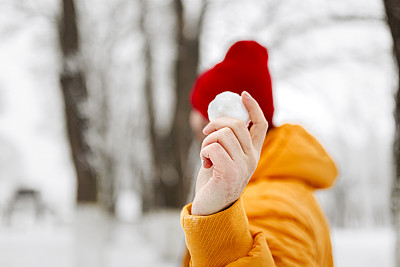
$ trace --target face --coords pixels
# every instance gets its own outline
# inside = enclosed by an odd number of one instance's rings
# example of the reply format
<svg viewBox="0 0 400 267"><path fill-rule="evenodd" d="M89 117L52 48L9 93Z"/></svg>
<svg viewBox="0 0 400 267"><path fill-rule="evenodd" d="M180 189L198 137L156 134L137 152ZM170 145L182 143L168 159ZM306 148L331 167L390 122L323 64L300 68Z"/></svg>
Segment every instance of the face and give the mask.
<svg viewBox="0 0 400 267"><path fill-rule="evenodd" d="M201 144L202 142L206 136L207 135L204 135L202 131L204 127L208 124L208 120L205 119L201 114L201 113L196 110L192 110L189 117L189 122L192 130L196 138Z"/></svg>

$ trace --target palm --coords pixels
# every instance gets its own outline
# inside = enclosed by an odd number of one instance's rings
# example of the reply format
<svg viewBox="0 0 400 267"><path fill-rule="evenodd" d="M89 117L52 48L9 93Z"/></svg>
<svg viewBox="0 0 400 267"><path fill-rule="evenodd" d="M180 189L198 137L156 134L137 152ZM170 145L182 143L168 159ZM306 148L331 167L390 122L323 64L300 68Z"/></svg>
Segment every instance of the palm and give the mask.
<svg viewBox="0 0 400 267"><path fill-rule="evenodd" d="M213 175L213 170L214 168L212 167L208 169L201 167L198 174L196 185L196 193L207 184L207 183Z"/></svg>

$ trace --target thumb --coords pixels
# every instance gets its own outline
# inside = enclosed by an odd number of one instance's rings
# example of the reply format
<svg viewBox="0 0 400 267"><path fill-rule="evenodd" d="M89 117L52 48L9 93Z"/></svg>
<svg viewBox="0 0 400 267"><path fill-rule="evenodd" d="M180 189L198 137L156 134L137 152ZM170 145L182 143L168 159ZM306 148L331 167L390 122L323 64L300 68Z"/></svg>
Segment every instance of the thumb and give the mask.
<svg viewBox="0 0 400 267"><path fill-rule="evenodd" d="M244 91L242 94L242 101L249 113L250 119L253 124L250 129L250 133L253 145L255 149L259 152L261 151L261 148L265 138L268 127L268 123L264 116L263 112L258 104L254 98L250 96L249 92Z"/></svg>

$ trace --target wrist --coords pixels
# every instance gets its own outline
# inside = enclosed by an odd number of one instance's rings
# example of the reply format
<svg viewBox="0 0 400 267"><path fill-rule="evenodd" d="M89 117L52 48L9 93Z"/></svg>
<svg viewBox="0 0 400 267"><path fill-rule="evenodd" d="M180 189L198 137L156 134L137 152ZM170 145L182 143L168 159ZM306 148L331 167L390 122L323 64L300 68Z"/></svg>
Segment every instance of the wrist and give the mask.
<svg viewBox="0 0 400 267"><path fill-rule="evenodd" d="M220 212L220 211L225 209L228 206L232 204L230 203L224 204L224 200L222 196L222 194L218 194L217 192L212 192L215 194L207 194L206 191L208 190L201 190L198 194L197 193L193 202L191 211L192 215L206 216Z"/></svg>
<svg viewBox="0 0 400 267"><path fill-rule="evenodd" d="M200 216L206 216L218 213L227 209L231 207L237 200L237 198L235 201L221 205L217 206L218 205L210 205L210 203L209 202L207 207L207 203L203 203L196 201L196 197L192 204L191 211L191 215Z"/></svg>

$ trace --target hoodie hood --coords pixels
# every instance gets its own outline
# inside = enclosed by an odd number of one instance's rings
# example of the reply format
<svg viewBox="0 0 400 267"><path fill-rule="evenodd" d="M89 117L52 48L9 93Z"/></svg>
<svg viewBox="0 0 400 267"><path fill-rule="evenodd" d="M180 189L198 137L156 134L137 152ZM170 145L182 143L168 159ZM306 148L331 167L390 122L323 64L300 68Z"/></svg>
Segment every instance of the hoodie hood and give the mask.
<svg viewBox="0 0 400 267"><path fill-rule="evenodd" d="M331 187L334 183L337 176L337 169L332 159L323 148L320 143L303 128L297 125L286 124L269 130L265 139L258 165L249 183L262 179L281 179L301 182L315 189L319 189Z"/></svg>

